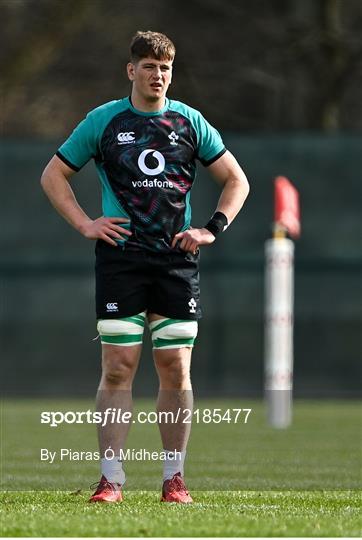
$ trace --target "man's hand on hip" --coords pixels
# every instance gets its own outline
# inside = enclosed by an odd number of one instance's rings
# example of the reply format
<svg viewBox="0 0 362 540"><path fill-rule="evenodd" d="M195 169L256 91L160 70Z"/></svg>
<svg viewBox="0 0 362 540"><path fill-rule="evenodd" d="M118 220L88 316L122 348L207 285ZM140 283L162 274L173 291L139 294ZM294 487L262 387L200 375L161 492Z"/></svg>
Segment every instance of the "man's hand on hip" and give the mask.
<svg viewBox="0 0 362 540"><path fill-rule="evenodd" d="M88 239L101 239L114 246L118 245L114 238L125 240L125 236L131 236L133 233L117 224L122 223L128 223L131 221L127 218L115 217L101 217L94 220L87 221L81 228L80 232Z"/></svg>
<svg viewBox="0 0 362 540"><path fill-rule="evenodd" d="M181 249L195 254L199 246L212 244L215 240L215 236L207 229L203 228L199 229L195 228L191 228L187 230L176 234L173 239L171 247L174 248L178 242Z"/></svg>

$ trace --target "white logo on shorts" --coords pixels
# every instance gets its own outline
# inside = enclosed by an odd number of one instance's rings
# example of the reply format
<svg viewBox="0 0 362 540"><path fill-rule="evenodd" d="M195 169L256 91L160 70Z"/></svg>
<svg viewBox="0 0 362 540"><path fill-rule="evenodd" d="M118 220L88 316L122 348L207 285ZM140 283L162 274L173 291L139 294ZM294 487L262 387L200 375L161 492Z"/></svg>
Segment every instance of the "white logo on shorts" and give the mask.
<svg viewBox="0 0 362 540"><path fill-rule="evenodd" d="M189 312L192 313L196 313L196 308L197 304L194 298L191 298L189 302L188 301L188 305L190 308Z"/></svg>
<svg viewBox="0 0 362 540"><path fill-rule="evenodd" d="M116 302L106 303L107 312L113 312L118 311L118 303Z"/></svg>
<svg viewBox="0 0 362 540"><path fill-rule="evenodd" d="M138 159L138 165L140 169L144 174L148 175L155 176L163 172L165 168L165 159L161 153L152 149L145 149L140 155ZM154 168L150 168L146 166L145 161L146 156L150 153L152 153L153 158L158 161L158 165Z"/></svg>

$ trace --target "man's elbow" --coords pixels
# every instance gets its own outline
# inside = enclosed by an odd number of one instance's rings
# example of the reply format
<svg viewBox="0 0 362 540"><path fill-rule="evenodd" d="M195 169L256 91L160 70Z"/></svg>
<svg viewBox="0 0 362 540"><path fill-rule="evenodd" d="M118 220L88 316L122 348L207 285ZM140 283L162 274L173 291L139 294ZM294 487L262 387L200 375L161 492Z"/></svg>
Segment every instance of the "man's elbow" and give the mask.
<svg viewBox="0 0 362 540"><path fill-rule="evenodd" d="M52 187L52 174L50 174L50 173L48 165L44 170L40 178L40 184L42 189L44 193L48 196L51 191Z"/></svg>
<svg viewBox="0 0 362 540"><path fill-rule="evenodd" d="M241 192L243 193L244 199L245 200L249 194L250 190L250 185L246 176L243 171L242 173L239 177L239 183Z"/></svg>
<svg viewBox="0 0 362 540"><path fill-rule="evenodd" d="M46 193L46 189L49 181L49 178L45 168L40 178L40 184L44 192L45 191Z"/></svg>
<svg viewBox="0 0 362 540"><path fill-rule="evenodd" d="M52 158L46 166L43 171L40 179L40 183L42 188L47 195L48 192L54 183L55 179L59 179L61 172L54 162L54 158Z"/></svg>

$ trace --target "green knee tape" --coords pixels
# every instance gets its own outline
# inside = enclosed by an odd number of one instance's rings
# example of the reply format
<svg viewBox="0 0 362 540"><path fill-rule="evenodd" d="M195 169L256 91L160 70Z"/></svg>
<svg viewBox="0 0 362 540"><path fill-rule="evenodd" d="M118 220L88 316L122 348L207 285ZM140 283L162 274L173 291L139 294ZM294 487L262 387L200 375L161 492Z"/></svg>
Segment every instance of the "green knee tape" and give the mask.
<svg viewBox="0 0 362 540"><path fill-rule="evenodd" d="M145 313L141 313L134 316L117 319L102 319L98 321L97 329L100 335L102 344L108 344L120 346L126 346L137 345L142 343L145 320Z"/></svg>
<svg viewBox="0 0 362 540"><path fill-rule="evenodd" d="M153 348L156 349L166 349L186 347L193 347L197 335L198 327L197 321L183 320L179 320L164 318L150 323L149 326L152 334Z"/></svg>

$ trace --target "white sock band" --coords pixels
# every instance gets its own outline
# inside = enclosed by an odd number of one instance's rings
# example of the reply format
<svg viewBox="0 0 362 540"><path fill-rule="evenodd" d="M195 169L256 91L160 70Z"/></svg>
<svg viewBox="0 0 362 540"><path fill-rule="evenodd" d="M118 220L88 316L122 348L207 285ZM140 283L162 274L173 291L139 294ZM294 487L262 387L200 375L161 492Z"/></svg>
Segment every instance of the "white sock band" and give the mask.
<svg viewBox="0 0 362 540"><path fill-rule="evenodd" d="M184 464L186 453L186 451L164 450L166 454L166 458L163 465L163 481L168 480L172 478L176 473L181 473L181 476L184 476Z"/></svg>
<svg viewBox="0 0 362 540"><path fill-rule="evenodd" d="M126 480L125 472L124 474L122 461L117 458L111 459L113 460L108 460L102 457L101 462L101 472L106 478L110 483L117 483L123 485Z"/></svg>

